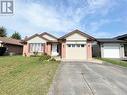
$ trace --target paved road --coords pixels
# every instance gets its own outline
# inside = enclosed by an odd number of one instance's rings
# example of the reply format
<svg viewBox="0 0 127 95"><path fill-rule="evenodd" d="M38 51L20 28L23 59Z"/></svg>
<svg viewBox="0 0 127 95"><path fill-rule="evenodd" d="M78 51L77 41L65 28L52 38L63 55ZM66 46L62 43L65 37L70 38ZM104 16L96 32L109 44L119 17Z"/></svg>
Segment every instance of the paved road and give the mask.
<svg viewBox="0 0 127 95"><path fill-rule="evenodd" d="M55 80L51 88L49 95L127 95L127 69L125 68L121 68L116 66L100 64L95 64L84 62L85 63L79 62L63 62L60 67L60 68L57 73Z"/></svg>

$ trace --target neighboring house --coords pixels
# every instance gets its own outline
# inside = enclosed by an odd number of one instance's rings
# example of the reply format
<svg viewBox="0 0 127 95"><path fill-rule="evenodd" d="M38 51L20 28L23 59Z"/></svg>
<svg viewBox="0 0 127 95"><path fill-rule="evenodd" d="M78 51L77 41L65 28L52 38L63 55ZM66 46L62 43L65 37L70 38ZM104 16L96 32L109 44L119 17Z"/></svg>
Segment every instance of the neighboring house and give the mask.
<svg viewBox="0 0 127 95"><path fill-rule="evenodd" d="M98 56L99 54L97 53L101 53L100 54L100 57L105 58L127 58L127 34L113 38L98 39L97 38L98 44L98 48L97 45L95 49L95 46L93 50L93 55L96 56ZM99 52L96 52L97 51Z"/></svg>
<svg viewBox="0 0 127 95"><path fill-rule="evenodd" d="M7 48L6 53L7 54L13 53L14 54L22 54L23 50L23 45L19 42L22 40L18 40L6 37L0 37L0 46L3 46Z"/></svg>
<svg viewBox="0 0 127 95"><path fill-rule="evenodd" d="M59 38L59 39L50 34L45 32L39 35L40 34L36 34L32 36L27 38L23 41L21 42L24 44L23 49L23 55L26 56L24 55L28 56L32 55L36 52L38 52L38 54L46 53L47 54L53 56L59 56L63 59L74 60L87 60L91 58L92 58L92 44L95 40L95 38L92 38L94 37L87 35L89 34L85 34L85 33L78 30L75 30L71 32Z"/></svg>

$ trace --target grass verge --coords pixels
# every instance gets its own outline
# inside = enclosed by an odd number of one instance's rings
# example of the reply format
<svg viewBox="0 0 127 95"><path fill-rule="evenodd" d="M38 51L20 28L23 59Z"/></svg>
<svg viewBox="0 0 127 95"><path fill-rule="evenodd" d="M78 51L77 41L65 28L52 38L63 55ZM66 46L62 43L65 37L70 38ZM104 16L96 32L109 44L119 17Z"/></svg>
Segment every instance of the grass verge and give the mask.
<svg viewBox="0 0 127 95"><path fill-rule="evenodd" d="M53 79L53 77L59 64L59 62L55 62L51 61L40 64L38 60L38 57L27 57L17 56L13 56L11 57L0 57L0 95L46 95L49 89L51 83Z"/></svg>
<svg viewBox="0 0 127 95"><path fill-rule="evenodd" d="M123 61L116 59L103 58L97 58L100 60L110 63L121 66L126 67L127 67L127 62L125 61Z"/></svg>

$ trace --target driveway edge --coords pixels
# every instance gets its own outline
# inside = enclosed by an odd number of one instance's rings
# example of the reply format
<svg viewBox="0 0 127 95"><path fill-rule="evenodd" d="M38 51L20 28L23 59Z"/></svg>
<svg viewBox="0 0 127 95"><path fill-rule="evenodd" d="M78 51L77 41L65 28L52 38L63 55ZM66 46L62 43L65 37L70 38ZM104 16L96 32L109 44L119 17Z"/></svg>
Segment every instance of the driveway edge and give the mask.
<svg viewBox="0 0 127 95"><path fill-rule="evenodd" d="M56 95L52 92L54 92L54 87L56 83L56 80L58 73L62 66L62 62L60 62L59 67L57 69L52 82L50 85L50 87L47 95Z"/></svg>

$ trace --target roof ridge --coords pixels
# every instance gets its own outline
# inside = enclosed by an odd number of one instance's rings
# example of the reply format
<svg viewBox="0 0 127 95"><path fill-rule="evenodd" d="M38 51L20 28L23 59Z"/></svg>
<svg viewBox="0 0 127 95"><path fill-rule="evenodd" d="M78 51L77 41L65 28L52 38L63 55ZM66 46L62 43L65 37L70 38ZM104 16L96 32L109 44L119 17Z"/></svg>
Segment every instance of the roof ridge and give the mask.
<svg viewBox="0 0 127 95"><path fill-rule="evenodd" d="M73 30L73 31L68 33L58 39L63 39L73 34L74 33L78 33L82 35L86 36L92 39L96 39L95 38L81 31L77 29Z"/></svg>
<svg viewBox="0 0 127 95"><path fill-rule="evenodd" d="M46 40L49 41L49 40L44 37L43 37L39 34L37 33L23 40L26 41L27 41L37 36Z"/></svg>
<svg viewBox="0 0 127 95"><path fill-rule="evenodd" d="M46 34L56 39L59 39L57 37L47 32L44 32L40 34L42 36Z"/></svg>

